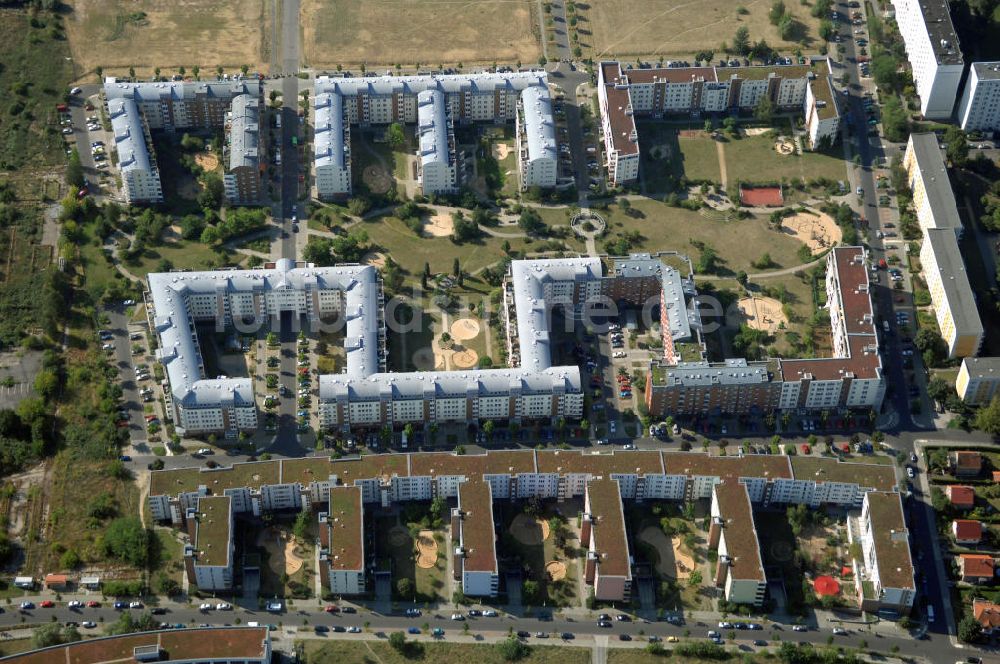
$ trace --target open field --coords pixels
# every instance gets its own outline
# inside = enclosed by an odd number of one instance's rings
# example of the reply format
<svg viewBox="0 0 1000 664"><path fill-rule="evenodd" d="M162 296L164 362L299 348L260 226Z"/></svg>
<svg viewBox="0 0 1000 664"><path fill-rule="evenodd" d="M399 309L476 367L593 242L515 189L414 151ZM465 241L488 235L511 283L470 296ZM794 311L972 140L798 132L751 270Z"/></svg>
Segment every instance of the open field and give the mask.
<svg viewBox="0 0 1000 664"><path fill-rule="evenodd" d="M124 266L133 274L144 277L149 272L162 271L160 263L165 260L170 262L172 269L210 269L224 265L231 265L246 259L246 256L235 254L232 261L227 261L221 258L212 248L197 241L165 242L158 246L148 246L138 263L128 263Z"/></svg>
<svg viewBox="0 0 1000 664"><path fill-rule="evenodd" d="M458 4L446 0L303 0L301 7L303 58L307 65L316 68L362 64L384 67L400 63L442 64L446 65L521 61L526 64L535 62L540 54L536 4L530 0L477 0Z"/></svg>
<svg viewBox="0 0 1000 664"><path fill-rule="evenodd" d="M824 177L833 180L844 180L847 176L846 165L843 160L842 149L839 145L829 152L813 152L805 151L800 155L781 155L775 149L775 140L767 135L763 134L755 136L747 136L737 139L729 139L723 142L729 182L743 181L760 182L799 179L810 179Z"/></svg>
<svg viewBox="0 0 1000 664"><path fill-rule="evenodd" d="M609 232L597 245L603 251L604 240L611 239L621 232L636 231L643 237L640 243L631 250L654 251L674 250L691 255L696 264L700 251L689 242L704 242L717 252L723 272L744 270L750 273L758 272L750 264L768 252L775 262L785 268L801 264L796 254L802 244L787 234L769 230L766 218L760 217L736 221L720 221L683 208L674 208L652 199L632 200L632 216L617 209L600 212L607 217L610 227Z"/></svg>
<svg viewBox="0 0 1000 664"><path fill-rule="evenodd" d="M340 639L328 644L312 639L303 641L309 664L368 664L374 661L383 664L403 664L414 660L392 649L386 641L349 641ZM505 660L492 645L443 642L439 643L422 643L424 653L420 660L440 664L467 664L472 661L481 664L503 664ZM518 661L524 664L589 664L591 657L590 648L532 645L530 655ZM462 630L447 630L452 633Z"/></svg>
<svg viewBox="0 0 1000 664"><path fill-rule="evenodd" d="M447 584L447 564L443 544L449 540L447 530L421 530L416 539L411 534L410 530L397 522L396 518L382 518L377 520L376 549L382 557L388 558L392 565L393 593L397 592L397 581L404 578L411 579L418 600L433 601L450 596Z"/></svg>
<svg viewBox="0 0 1000 664"><path fill-rule="evenodd" d="M691 2L684 0L588 0L589 7L578 12L587 20L581 24L581 41L592 48L593 58L597 60L640 55L645 57L670 55L689 57L696 51L718 45L721 40L730 40L738 26L747 26L752 40L766 39L767 43L778 49L791 49L797 46L795 42L805 39L809 44L817 40L818 20L809 14L809 7L794 3L786 3L787 11L792 15L795 25L792 42L782 40L767 18L771 3L762 1L738 3L727 0L708 0L704 2ZM742 15L736 12L740 5L749 11ZM670 26L684 26L675 30Z"/></svg>
<svg viewBox="0 0 1000 664"><path fill-rule="evenodd" d="M643 182L649 191L670 190L664 186L666 179L685 177L690 180L706 180L719 183L721 179L718 153L716 142L707 134L679 137L677 127L660 122L646 121L638 121L637 128L640 138Z"/></svg>
<svg viewBox="0 0 1000 664"><path fill-rule="evenodd" d="M127 74L129 67L134 67L140 75L149 74L158 66L165 73L181 66L201 66L202 77L215 76L215 68L220 65L231 72L246 63L252 71L260 69L269 58L270 13L264 0L183 0L176 2L158 0L74 0L67 22L68 34L78 74L92 72L96 66L103 66L105 74Z"/></svg>

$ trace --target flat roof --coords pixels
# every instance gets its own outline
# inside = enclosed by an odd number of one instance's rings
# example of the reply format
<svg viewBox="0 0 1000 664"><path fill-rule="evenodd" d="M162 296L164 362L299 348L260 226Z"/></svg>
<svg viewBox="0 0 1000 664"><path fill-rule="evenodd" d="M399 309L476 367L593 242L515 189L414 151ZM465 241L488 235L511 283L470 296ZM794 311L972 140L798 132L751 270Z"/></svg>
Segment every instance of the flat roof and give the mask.
<svg viewBox="0 0 1000 664"><path fill-rule="evenodd" d="M920 176L931 213L935 228L963 229L958 212L956 200L939 143L937 135L932 132L910 134L907 150L912 152L914 167Z"/></svg>
<svg viewBox="0 0 1000 664"><path fill-rule="evenodd" d="M230 466L211 469L195 467L169 469L150 472L150 495L168 495L173 496L183 493L197 492L200 486L205 486L212 495L222 495L225 490L249 487L257 487L267 484L280 484L280 462L276 460L242 463L235 463Z"/></svg>
<svg viewBox="0 0 1000 664"><path fill-rule="evenodd" d="M0 661L21 664L51 664L56 661L68 664L107 664L134 661L134 648L146 646L157 646L164 652L166 659L156 660L161 662L199 660L262 659L270 655L270 642L267 627L226 627L171 630L97 638L5 657Z"/></svg>
<svg viewBox="0 0 1000 664"><path fill-rule="evenodd" d="M584 474L595 476L610 474L635 474L640 476L648 474L661 474L663 470L662 460L658 451L614 451L610 453L589 452L585 453L578 450L537 451L537 468L539 473Z"/></svg>
<svg viewBox="0 0 1000 664"><path fill-rule="evenodd" d="M974 71L976 76L979 80L1000 80L1000 61L981 61L972 63L971 67Z"/></svg>
<svg viewBox="0 0 1000 664"><path fill-rule="evenodd" d="M951 18L949 6L946 0L917 0L907 3L893 3L897 9L910 7L919 8L932 50L936 58L938 64L963 64L963 59L959 44L959 40Z"/></svg>
<svg viewBox="0 0 1000 664"><path fill-rule="evenodd" d="M793 477L789 458L781 455L715 456L699 452L663 452L665 473L669 475L681 475L689 477L719 477L720 479L759 478L772 479Z"/></svg>
<svg viewBox="0 0 1000 664"><path fill-rule="evenodd" d="M461 542L464 549L463 567L465 571L498 573L498 569L495 544L496 540L492 502L491 484L480 479L470 479L458 485L458 504L462 513L461 530Z"/></svg>
<svg viewBox="0 0 1000 664"><path fill-rule="evenodd" d="M896 478L893 466L874 464L847 462L834 458L810 456L789 457L795 480L810 480L818 483L833 482L859 485L860 487L889 492L896 488Z"/></svg>
<svg viewBox="0 0 1000 664"><path fill-rule="evenodd" d="M231 498L227 496L207 496L198 498L197 507L197 526L194 544L197 554L196 564L200 566L227 566L231 565L230 556L230 545L232 534L230 530L231 509Z"/></svg>
<svg viewBox="0 0 1000 664"><path fill-rule="evenodd" d="M736 481L729 480L714 486L713 490L723 522L723 533L730 562L729 572L735 579L765 581L766 579L760 555L760 548L757 536L751 504L746 486Z"/></svg>
<svg viewBox="0 0 1000 664"><path fill-rule="evenodd" d="M900 493L876 491L866 494L872 528L872 536L876 554L879 577L883 588L915 589L912 561L909 545L909 535L905 523Z"/></svg>
<svg viewBox="0 0 1000 664"><path fill-rule="evenodd" d="M595 551L599 557L598 572L602 576L630 577L630 555L626 536L623 507L618 482L609 478L591 480L586 484L587 500L593 520L592 533Z"/></svg>
<svg viewBox="0 0 1000 664"><path fill-rule="evenodd" d="M492 451L480 454L460 455L450 452L428 453L415 453L411 455L410 471L412 476L462 476L472 479L479 479L488 474L512 474L533 473L535 469L534 450L509 450L507 451Z"/></svg>
<svg viewBox="0 0 1000 664"><path fill-rule="evenodd" d="M360 571L364 569L364 512L360 487L330 487L328 520L327 525L330 530L328 557L331 570Z"/></svg>
<svg viewBox="0 0 1000 664"><path fill-rule="evenodd" d="M972 380L1000 380L1000 357L967 357L962 359L962 364Z"/></svg>
<svg viewBox="0 0 1000 664"><path fill-rule="evenodd" d="M956 234L950 229L925 229L924 234L938 268L938 274L948 305L957 335L982 335L984 330Z"/></svg>

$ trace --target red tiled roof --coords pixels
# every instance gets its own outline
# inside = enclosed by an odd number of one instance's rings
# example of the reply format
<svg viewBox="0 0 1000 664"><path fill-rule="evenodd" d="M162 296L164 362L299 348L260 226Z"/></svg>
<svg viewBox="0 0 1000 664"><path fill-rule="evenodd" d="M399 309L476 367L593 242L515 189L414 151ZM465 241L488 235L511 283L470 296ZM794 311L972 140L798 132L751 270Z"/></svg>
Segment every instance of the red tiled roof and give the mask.
<svg viewBox="0 0 1000 664"><path fill-rule="evenodd" d="M993 471L992 474L992 478L994 482L1000 482L1000 471Z"/></svg>
<svg viewBox="0 0 1000 664"><path fill-rule="evenodd" d="M947 487L946 492L952 505L963 507L973 507L975 499L975 492L970 486L952 485Z"/></svg>
<svg viewBox="0 0 1000 664"><path fill-rule="evenodd" d="M994 561L992 557L988 555L974 554L961 554L959 562L963 577L992 577L994 574Z"/></svg>
<svg viewBox="0 0 1000 664"><path fill-rule="evenodd" d="M982 536L982 524L976 520L972 520L958 519L953 522L953 530L956 540L968 542L978 542Z"/></svg>
<svg viewBox="0 0 1000 664"><path fill-rule="evenodd" d="M956 451L954 455L956 469L974 471L979 472L982 467L982 457L979 452L969 451Z"/></svg>
<svg viewBox="0 0 1000 664"><path fill-rule="evenodd" d="M981 599L977 599L973 601L973 616L981 625L984 629L995 629L1000 627L1000 605Z"/></svg>

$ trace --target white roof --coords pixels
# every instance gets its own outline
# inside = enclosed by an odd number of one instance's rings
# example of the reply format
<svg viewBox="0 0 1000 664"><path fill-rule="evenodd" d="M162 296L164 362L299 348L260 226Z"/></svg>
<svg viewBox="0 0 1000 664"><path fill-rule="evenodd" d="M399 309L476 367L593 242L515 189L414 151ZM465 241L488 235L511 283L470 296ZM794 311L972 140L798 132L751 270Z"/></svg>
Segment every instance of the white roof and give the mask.
<svg viewBox="0 0 1000 664"><path fill-rule="evenodd" d="M417 95L418 104L417 109L418 120L417 129L419 140L419 155L422 165L433 163L442 163L450 166L449 134L444 93L439 90L424 90Z"/></svg>
<svg viewBox="0 0 1000 664"><path fill-rule="evenodd" d="M403 93L417 95L420 91L435 89L448 93L458 92L491 93L498 89L520 91L532 86L546 86L547 74L543 71L528 71L526 72L458 74L450 75L382 76L372 77L341 77L321 76L316 78L315 87L315 96L325 92L338 92L344 95L355 96L361 93L375 95L386 95L396 93Z"/></svg>
<svg viewBox="0 0 1000 664"><path fill-rule="evenodd" d="M333 165L339 168L344 169L346 162L346 158L349 148L345 140L345 131L343 105L343 98L341 94L336 92L319 93L314 99L314 157L316 166Z"/></svg>
<svg viewBox="0 0 1000 664"><path fill-rule="evenodd" d="M525 136L527 144L529 161L533 161L543 158L558 160L557 145L550 95L546 85L527 87L521 94L525 126Z"/></svg>
<svg viewBox="0 0 1000 664"><path fill-rule="evenodd" d="M160 82L119 82L113 77L106 77L104 87L105 95L108 100L123 98L130 98L140 102L158 101L163 97L169 97L175 100L191 99L198 95L213 97L226 100L241 94L254 94L257 83L245 81L182 81Z"/></svg>
<svg viewBox="0 0 1000 664"><path fill-rule="evenodd" d="M145 138L143 124L135 102L130 99L111 99L108 104L115 144L119 159L119 168L124 173L133 170L151 171L153 168Z"/></svg>
<svg viewBox="0 0 1000 664"><path fill-rule="evenodd" d="M260 116L259 99L256 95L242 94L233 98L231 108L230 126L229 165L230 170L243 166L256 167L259 159L259 122Z"/></svg>

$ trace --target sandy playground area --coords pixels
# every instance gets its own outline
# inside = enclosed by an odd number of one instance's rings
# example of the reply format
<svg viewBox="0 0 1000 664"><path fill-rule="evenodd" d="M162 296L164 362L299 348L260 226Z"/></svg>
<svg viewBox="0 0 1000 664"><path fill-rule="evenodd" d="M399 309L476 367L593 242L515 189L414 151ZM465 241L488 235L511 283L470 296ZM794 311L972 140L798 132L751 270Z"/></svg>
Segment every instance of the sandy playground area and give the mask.
<svg viewBox="0 0 1000 664"><path fill-rule="evenodd" d="M739 324L744 322L752 328L765 331L769 334L773 334L784 326L788 327L788 319L784 312L781 302L776 299L767 297L745 297L738 300L736 304L738 312L734 312Z"/></svg>
<svg viewBox="0 0 1000 664"><path fill-rule="evenodd" d="M792 155L795 151L795 146L794 142L788 139L780 139L775 144L775 149L778 154L784 156Z"/></svg>
<svg viewBox="0 0 1000 664"><path fill-rule="evenodd" d="M417 552L416 565L423 569L428 569L432 568L436 565L438 553L438 546L432 530L421 530L415 540L416 554Z"/></svg>
<svg viewBox="0 0 1000 664"><path fill-rule="evenodd" d="M479 358L478 354L475 350L469 349L463 349L452 353L451 362L454 368L463 369L467 369L476 366Z"/></svg>
<svg viewBox="0 0 1000 664"><path fill-rule="evenodd" d="M550 531L547 520L532 518L522 513L517 515L511 524L509 531L511 535L521 543L529 546L540 545L549 537Z"/></svg>
<svg viewBox="0 0 1000 664"><path fill-rule="evenodd" d="M566 565L562 562L558 561L550 561L545 566L545 570L549 581L559 581L565 578L567 573Z"/></svg>
<svg viewBox="0 0 1000 664"><path fill-rule="evenodd" d="M648 526L640 534L639 539L657 550L658 554L658 561L656 567L660 574L678 579L688 579L695 568L695 563L693 557L681 549L681 541L679 537L667 538L660 528L653 526Z"/></svg>
<svg viewBox="0 0 1000 664"><path fill-rule="evenodd" d="M197 164L207 172L215 171L219 166L219 158L213 153L203 153L195 154L194 159Z"/></svg>
<svg viewBox="0 0 1000 664"><path fill-rule="evenodd" d="M481 328L480 323L474 319L470 318L463 318L453 322L450 329L450 333L453 339L457 341L465 341L473 339L479 335Z"/></svg>
<svg viewBox="0 0 1000 664"><path fill-rule="evenodd" d="M800 212L782 220L781 228L783 232L794 236L801 242L807 245L814 255L821 253L828 248L839 244L842 238L842 230L831 216L824 213L810 212Z"/></svg>
<svg viewBox="0 0 1000 664"><path fill-rule="evenodd" d="M513 150L511 146L505 143L498 142L492 144L494 158L500 161L504 160Z"/></svg>
<svg viewBox="0 0 1000 664"><path fill-rule="evenodd" d="M426 235L433 237L448 237L452 235L454 231L454 224L449 214L439 212L427 217L424 221L423 230Z"/></svg>
<svg viewBox="0 0 1000 664"><path fill-rule="evenodd" d="M373 193L380 194L386 193L392 185L392 178L385 170L378 166L374 165L370 165L363 170L362 178L364 183Z"/></svg>
<svg viewBox="0 0 1000 664"><path fill-rule="evenodd" d="M302 550L293 536L286 529L271 527L259 532L256 541L256 545L265 549L269 555L268 564L275 573L291 575L299 571L303 564Z"/></svg>

